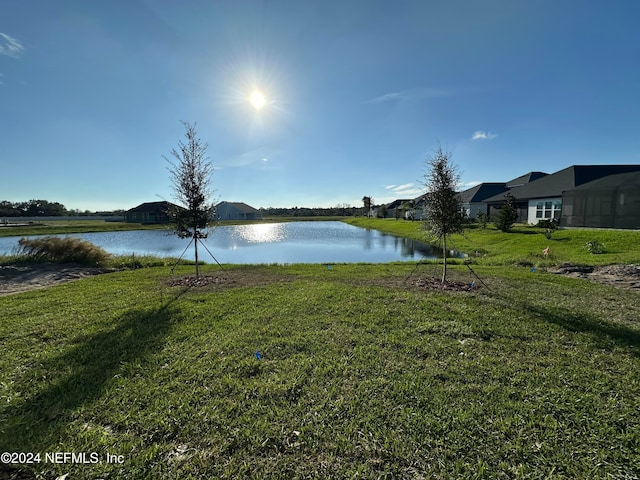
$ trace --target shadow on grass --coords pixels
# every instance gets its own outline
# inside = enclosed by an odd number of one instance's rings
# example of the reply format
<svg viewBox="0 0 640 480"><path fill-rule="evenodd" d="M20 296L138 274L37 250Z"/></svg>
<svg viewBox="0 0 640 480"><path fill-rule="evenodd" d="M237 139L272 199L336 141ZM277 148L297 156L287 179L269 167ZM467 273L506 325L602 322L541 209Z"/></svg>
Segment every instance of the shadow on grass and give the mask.
<svg viewBox="0 0 640 480"><path fill-rule="evenodd" d="M100 397L113 377L121 371L123 365L130 362L142 362L161 347L180 311L173 305L176 297L164 306L152 308L138 308L127 311L116 320L112 329L84 338L60 355L49 358L36 367L39 372L40 389L32 395L6 406L0 413L4 425L0 430L0 451L45 451L56 445L65 435L65 431L75 411L92 403Z"/></svg>
<svg viewBox="0 0 640 480"><path fill-rule="evenodd" d="M582 314L577 314L566 311L561 312L540 308L536 310L546 319L570 331L590 334L593 338L596 344L607 349L613 344L628 348L635 356L640 357L640 331L622 325L616 324L603 320L595 319L594 317Z"/></svg>
<svg viewBox="0 0 640 480"><path fill-rule="evenodd" d="M640 331L629 327L604 320L588 314L574 312L556 307L543 307L512 298L502 297L513 306L517 305L525 311L531 312L539 316L543 319L574 333L583 333L591 336L595 344L603 348L610 348L615 345L627 348L634 355L640 358Z"/></svg>

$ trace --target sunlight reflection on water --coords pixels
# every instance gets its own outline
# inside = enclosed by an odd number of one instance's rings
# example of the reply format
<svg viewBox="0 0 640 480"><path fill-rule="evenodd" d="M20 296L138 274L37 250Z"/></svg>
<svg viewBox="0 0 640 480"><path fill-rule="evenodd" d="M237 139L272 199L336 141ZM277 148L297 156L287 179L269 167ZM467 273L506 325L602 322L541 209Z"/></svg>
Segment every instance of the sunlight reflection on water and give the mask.
<svg viewBox="0 0 640 480"><path fill-rule="evenodd" d="M272 224L262 224L244 225L236 226L233 231L233 235L239 237L249 243L274 243L283 240L285 237L284 225L281 223L274 223Z"/></svg>
<svg viewBox="0 0 640 480"><path fill-rule="evenodd" d="M223 226L212 229L204 244L217 261L234 264L251 263L289 263L386 262L428 258L434 258L439 254L432 246L406 238L386 234L378 231L356 227L337 221L318 221L314 222L300 222ZM167 230L136 230L64 235L82 238L116 255L146 255L182 257L190 260L194 260L194 250L188 239L180 239ZM17 249L19 237L0 237L0 254L9 254Z"/></svg>

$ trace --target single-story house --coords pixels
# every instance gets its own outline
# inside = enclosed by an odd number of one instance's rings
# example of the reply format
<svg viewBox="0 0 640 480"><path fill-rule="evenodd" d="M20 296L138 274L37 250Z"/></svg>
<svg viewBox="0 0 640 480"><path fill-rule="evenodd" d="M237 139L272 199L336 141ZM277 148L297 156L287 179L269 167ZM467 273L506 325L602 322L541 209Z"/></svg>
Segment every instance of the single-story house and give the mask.
<svg viewBox="0 0 640 480"><path fill-rule="evenodd" d="M485 198L484 202L487 206L487 212L490 218L495 218L499 213L500 209L505 202L505 195L509 193L514 196L514 204L517 214L517 222L526 222L528 215L528 202L517 197L514 192L521 188L549 176L546 172L533 171L505 182L505 190L492 196Z"/></svg>
<svg viewBox="0 0 640 480"><path fill-rule="evenodd" d="M401 218L403 214L403 205L405 206L404 211L405 216L410 210L409 205L412 205L413 199L397 199L385 205L386 209L386 218Z"/></svg>
<svg viewBox="0 0 640 480"><path fill-rule="evenodd" d="M413 199L412 203L413 207L408 213L408 218L414 220L425 220L427 211L427 204L426 202L427 194L423 194Z"/></svg>
<svg viewBox="0 0 640 480"><path fill-rule="evenodd" d="M162 224L170 222L169 209L178 206L166 201L159 201L157 202L149 202L143 203L125 212L125 222L132 223L151 224L155 223Z"/></svg>
<svg viewBox="0 0 640 480"><path fill-rule="evenodd" d="M242 202L230 202L222 201L216 207L216 220L262 220L262 213L258 210Z"/></svg>
<svg viewBox="0 0 640 480"><path fill-rule="evenodd" d="M640 171L640 165L574 165L552 174L544 174L536 179L518 186L509 186L515 181L507 182L508 191L514 198L514 202L518 212L518 221L534 224L541 220L555 219L560 221L562 216L563 200L564 192L569 191L586 184L609 176ZM485 199L489 207L490 216L496 216L505 201L505 192Z"/></svg>
<svg viewBox="0 0 640 480"><path fill-rule="evenodd" d="M485 200L496 195L503 194L508 190L506 182L500 183L482 183L459 193L458 197L460 201L462 210L466 217L473 220L477 219L479 214L488 215L488 206Z"/></svg>

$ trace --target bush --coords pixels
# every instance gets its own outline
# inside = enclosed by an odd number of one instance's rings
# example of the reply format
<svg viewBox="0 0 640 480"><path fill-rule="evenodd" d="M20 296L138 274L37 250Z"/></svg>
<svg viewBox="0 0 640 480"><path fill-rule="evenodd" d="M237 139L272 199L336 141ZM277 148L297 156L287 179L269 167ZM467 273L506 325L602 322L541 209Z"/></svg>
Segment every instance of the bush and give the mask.
<svg viewBox="0 0 640 480"><path fill-rule="evenodd" d="M487 226L488 219L488 215L482 212L478 212L477 219L479 223L480 229L485 230Z"/></svg>
<svg viewBox="0 0 640 480"><path fill-rule="evenodd" d="M584 247L584 248L592 254L601 254L605 252L605 245L595 239L592 240L587 242L586 243Z"/></svg>
<svg viewBox="0 0 640 480"><path fill-rule="evenodd" d="M539 220L536 226L540 228L544 228L547 230L543 233L547 239L551 239L553 233L558 229L558 224L557 220L553 219L542 219L544 220Z"/></svg>
<svg viewBox="0 0 640 480"><path fill-rule="evenodd" d="M66 263L76 263L84 265L97 266L101 266L109 259L110 255L104 250L85 240L69 237L58 237L49 236L45 237L32 239L22 238L19 241L19 254L29 257L34 261L43 262Z"/></svg>
<svg viewBox="0 0 640 480"><path fill-rule="evenodd" d="M536 227L540 228L553 229L553 230L557 229L558 225L558 223L556 219L543 219L538 221Z"/></svg>
<svg viewBox="0 0 640 480"><path fill-rule="evenodd" d="M510 193L505 194L506 201L501 208L497 218L495 222L496 227L500 230L504 232L509 232L514 224L518 217L517 211L514 205L514 198Z"/></svg>

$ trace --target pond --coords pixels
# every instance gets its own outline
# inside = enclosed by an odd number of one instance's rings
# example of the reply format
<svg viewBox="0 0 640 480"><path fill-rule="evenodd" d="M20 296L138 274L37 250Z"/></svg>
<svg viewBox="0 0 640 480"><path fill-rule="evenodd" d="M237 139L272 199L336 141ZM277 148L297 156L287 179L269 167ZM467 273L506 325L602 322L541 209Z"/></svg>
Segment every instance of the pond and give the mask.
<svg viewBox="0 0 640 480"><path fill-rule="evenodd" d="M376 230L360 228L337 221L267 223L216 227L204 242L206 249L199 247L199 259L208 263L250 264L321 263L380 263L416 260L441 256L441 252L429 244L387 234ZM61 235L82 238L116 255L149 255L161 257L181 257L194 261L194 250L188 239L181 239L166 230L138 230ZM0 237L0 255L16 253L19 237Z"/></svg>

